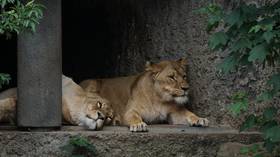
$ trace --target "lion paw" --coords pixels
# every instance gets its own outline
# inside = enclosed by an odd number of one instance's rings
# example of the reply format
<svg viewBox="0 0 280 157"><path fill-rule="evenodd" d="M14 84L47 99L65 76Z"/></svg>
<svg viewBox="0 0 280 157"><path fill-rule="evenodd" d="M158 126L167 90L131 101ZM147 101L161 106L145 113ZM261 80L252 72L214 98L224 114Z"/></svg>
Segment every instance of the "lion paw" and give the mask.
<svg viewBox="0 0 280 157"><path fill-rule="evenodd" d="M147 124L143 122L141 122L139 123L130 125L130 131L133 132L146 132L147 130Z"/></svg>
<svg viewBox="0 0 280 157"><path fill-rule="evenodd" d="M205 118L198 118L196 122L192 124L193 126L204 127L208 127L209 125L209 120Z"/></svg>

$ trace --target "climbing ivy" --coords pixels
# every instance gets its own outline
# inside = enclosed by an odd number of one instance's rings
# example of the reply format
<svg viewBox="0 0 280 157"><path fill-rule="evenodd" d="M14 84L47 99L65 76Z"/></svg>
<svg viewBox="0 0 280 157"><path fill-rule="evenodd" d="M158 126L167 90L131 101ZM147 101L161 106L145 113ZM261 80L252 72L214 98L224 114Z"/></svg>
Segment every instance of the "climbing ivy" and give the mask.
<svg viewBox="0 0 280 157"><path fill-rule="evenodd" d="M198 10L199 13L207 14L207 32L211 34L209 40L209 46L212 50L222 52L226 54L225 59L217 66L226 74L234 71L240 67L250 67L256 65L262 65L264 68L269 67L273 68L275 72L272 75L267 83L268 90L265 91L254 100L254 103L271 100L277 96L279 99L280 87L280 75L279 71L280 55L280 1L267 1L263 6L258 6L255 4L247 4L241 0L232 10L226 10L219 5L214 3ZM244 123L240 127L240 132L256 126L262 133L264 138L264 146L268 152L272 153L275 152L275 148L279 148L280 140L280 126L276 119L277 112L278 108L273 107L265 109L262 115L258 116L254 115L248 115ZM228 109L235 115L239 115L248 109L249 100L246 92L239 92L233 96L232 100L233 102ZM257 145L253 148L248 148L243 150L243 152L249 151L254 156L259 157L263 155L258 150Z"/></svg>

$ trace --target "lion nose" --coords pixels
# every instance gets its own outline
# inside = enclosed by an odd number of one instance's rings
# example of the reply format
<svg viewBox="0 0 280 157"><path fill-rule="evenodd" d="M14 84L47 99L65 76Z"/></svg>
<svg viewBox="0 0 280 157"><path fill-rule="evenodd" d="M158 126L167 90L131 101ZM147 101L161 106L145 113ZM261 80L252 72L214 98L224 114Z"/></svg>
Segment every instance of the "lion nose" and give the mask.
<svg viewBox="0 0 280 157"><path fill-rule="evenodd" d="M103 115L99 112L97 113L98 115L98 119L104 120L105 119Z"/></svg>

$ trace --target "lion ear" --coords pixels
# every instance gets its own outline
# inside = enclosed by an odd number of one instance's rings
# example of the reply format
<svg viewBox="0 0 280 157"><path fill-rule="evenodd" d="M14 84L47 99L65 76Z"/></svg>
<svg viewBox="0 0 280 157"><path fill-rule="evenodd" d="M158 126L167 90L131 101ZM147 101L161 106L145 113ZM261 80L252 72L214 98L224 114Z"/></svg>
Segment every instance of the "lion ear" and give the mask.
<svg viewBox="0 0 280 157"><path fill-rule="evenodd" d="M154 64L149 61L147 61L145 67L145 71L159 72L161 69L157 64Z"/></svg>
<svg viewBox="0 0 280 157"><path fill-rule="evenodd" d="M177 62L184 66L188 65L187 64L187 59L184 57L183 57L179 59L178 58Z"/></svg>
<svg viewBox="0 0 280 157"><path fill-rule="evenodd" d="M150 70L152 65L153 64L149 61L146 61L145 68L146 71Z"/></svg>

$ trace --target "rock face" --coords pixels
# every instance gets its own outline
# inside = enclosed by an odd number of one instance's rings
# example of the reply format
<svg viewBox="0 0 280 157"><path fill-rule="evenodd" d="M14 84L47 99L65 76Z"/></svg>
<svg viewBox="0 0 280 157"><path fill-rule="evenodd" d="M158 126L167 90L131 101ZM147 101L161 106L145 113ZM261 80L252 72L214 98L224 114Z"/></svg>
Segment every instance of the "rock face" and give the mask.
<svg viewBox="0 0 280 157"><path fill-rule="evenodd" d="M238 131L234 130L219 128L188 128L181 126L150 126L150 131L147 133L130 133L126 127L105 127L103 131L84 131L77 127L66 127L62 128L62 131L44 132L29 132L7 131L0 131L0 156L15 156L22 156L27 157L32 156L53 157L66 156L60 148L68 143L69 139L74 136L82 136L88 139L93 144L97 151L97 156L104 157L152 157L156 156L169 157L201 157L216 156L218 151L223 144L229 142L240 142L246 144L250 142L259 142L261 138L260 134L252 132L250 133L238 133Z"/></svg>
<svg viewBox="0 0 280 157"><path fill-rule="evenodd" d="M253 155L260 154L262 154L262 156L267 157L271 156L267 151L266 153L265 148L261 147L263 146L263 143L258 143L250 144L248 145L236 142L229 142L221 145L219 151L217 153L217 157L248 157L248 154L244 153L242 155L242 153L241 149L244 148L253 147L255 145L259 145L257 153ZM277 156L276 153L275 156Z"/></svg>
<svg viewBox="0 0 280 157"><path fill-rule="evenodd" d="M64 6L65 10L64 19L71 18L70 22L65 29L70 29L71 33L64 35L66 36L64 49L65 53L64 72L78 81L88 78L107 77L129 75L143 70L146 61L156 62L168 59L177 59L184 56L188 59L188 77L191 88L191 103L186 107L203 117L208 117L213 125L223 125L237 127L241 122L244 117L236 118L229 116L227 106L230 102L230 96L239 91L245 91L249 92L250 99L260 93L264 86L268 75L272 71L261 72L262 68L242 69L229 75L223 75L218 71L217 66L221 61L225 53L220 53L210 52L207 45L209 37L205 30L206 26L206 18L193 12L195 10L205 5L210 1L204 0L141 0L89 1L83 1L79 2L70 0ZM72 21L73 18L91 19L89 23L85 24L76 37L80 39L79 43L69 35L75 34L76 26ZM71 8L72 5L84 11L82 12L73 14L71 9L67 13L67 8ZM268 106L268 104L262 104L257 107L253 108L248 112L261 111L264 106ZM232 1L227 1L219 0L218 2L226 7L230 7ZM75 56L77 60L83 60L83 62L73 63L66 56ZM79 54L79 56L76 51L72 53L74 44ZM71 45L70 38L76 41Z"/></svg>

